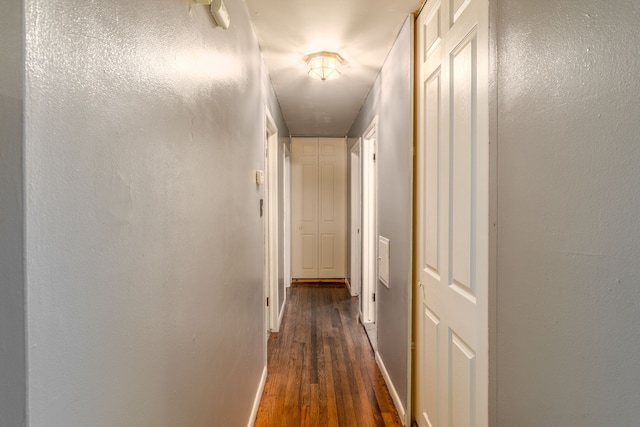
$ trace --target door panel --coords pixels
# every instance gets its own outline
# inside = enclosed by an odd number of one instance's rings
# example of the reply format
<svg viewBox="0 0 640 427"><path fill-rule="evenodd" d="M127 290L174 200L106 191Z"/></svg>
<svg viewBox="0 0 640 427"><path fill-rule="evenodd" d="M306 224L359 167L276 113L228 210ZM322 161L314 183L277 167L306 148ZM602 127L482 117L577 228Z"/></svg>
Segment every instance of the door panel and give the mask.
<svg viewBox="0 0 640 427"><path fill-rule="evenodd" d="M320 203L321 209L321 221L326 222L332 222L336 219L335 204L336 195L335 179L335 174L336 172L334 163L322 163L321 168L321 199Z"/></svg>
<svg viewBox="0 0 640 427"><path fill-rule="evenodd" d="M317 271L317 256L316 252L317 244L316 234L302 234L301 238L302 242L302 248L301 252L302 262L302 271L309 272L313 272Z"/></svg>
<svg viewBox="0 0 640 427"><path fill-rule="evenodd" d="M317 169L318 147L317 138L297 138L292 146L291 184L292 188L292 277L296 278L311 277L317 277L318 273L318 176Z"/></svg>
<svg viewBox="0 0 640 427"><path fill-rule="evenodd" d="M292 273L293 278L345 278L346 207L346 170L345 166L346 154L344 139L334 138L293 138L292 143Z"/></svg>
<svg viewBox="0 0 640 427"><path fill-rule="evenodd" d="M450 415L450 425L454 427L470 427L474 425L474 413L473 408L475 393L474 381L476 377L474 366L475 352L459 337L451 331L450 336L449 350L450 358L450 376L449 391L451 400L450 405L451 410Z"/></svg>
<svg viewBox="0 0 640 427"><path fill-rule="evenodd" d="M450 55L450 66L452 75L450 100L451 104L451 130L452 150L451 179L449 193L452 197L452 204L450 211L452 218L452 248L453 284L466 292L472 290L471 275L471 226L473 219L471 185L473 160L472 153L475 142L473 131L473 124L475 116L472 101L474 94L475 73L473 71L474 44L473 37Z"/></svg>
<svg viewBox="0 0 640 427"><path fill-rule="evenodd" d="M417 317L415 418L420 426L484 427L488 425L488 162L488 102L487 98L488 42L487 0L443 0L428 2L418 18L418 134L417 154L418 162L418 264L415 306Z"/></svg>
<svg viewBox="0 0 640 427"><path fill-rule="evenodd" d="M437 142L440 131L439 123L441 114L440 109L440 95L441 87L440 68L429 78L425 84L425 132L427 133L425 151L425 194L426 200L438 200L439 188L439 175L438 154L439 150ZM424 227L425 231L424 240L424 267L430 270L433 274L438 275L440 270L439 261L440 238L439 231L439 212L437 203L429 203L425 207Z"/></svg>
<svg viewBox="0 0 640 427"><path fill-rule="evenodd" d="M423 310L422 349L421 347L422 361L422 376L420 379L420 384L430 384L435 386L425 388L423 398L424 409L423 413L423 420L428 426L433 427L438 418L438 390L437 386L439 366L438 365L438 357L439 351L438 347L440 331L440 319L426 307Z"/></svg>
<svg viewBox="0 0 640 427"><path fill-rule="evenodd" d="M324 271L335 269L335 235L321 235L321 258L320 260L321 270Z"/></svg>
<svg viewBox="0 0 640 427"><path fill-rule="evenodd" d="M319 182L321 201L319 232L322 237L320 241L321 245L319 252L324 255L318 278L345 278L346 210L346 148L344 139L330 138L319 138L320 149L319 164L321 173Z"/></svg>

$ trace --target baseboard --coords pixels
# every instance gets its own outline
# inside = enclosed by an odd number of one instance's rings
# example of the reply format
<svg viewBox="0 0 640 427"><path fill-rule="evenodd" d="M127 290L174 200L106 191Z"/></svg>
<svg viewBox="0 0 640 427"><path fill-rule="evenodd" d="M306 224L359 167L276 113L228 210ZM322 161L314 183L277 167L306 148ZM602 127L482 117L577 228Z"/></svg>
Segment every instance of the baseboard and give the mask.
<svg viewBox="0 0 640 427"><path fill-rule="evenodd" d="M375 356L376 362L382 374L395 406L402 424L403 426L407 426L406 417L406 413L405 409L393 384L385 367L379 352L375 351Z"/></svg>
<svg viewBox="0 0 640 427"><path fill-rule="evenodd" d="M281 326L285 310L285 307L287 302L287 298L286 291L285 293L281 309L279 314L277 326L278 326L278 332Z"/></svg>
<svg viewBox="0 0 640 427"><path fill-rule="evenodd" d="M349 279L347 278L346 277L345 281L347 288L348 291L351 296L354 297L358 296L358 292L354 292L354 290L353 290Z"/></svg>
<svg viewBox="0 0 640 427"><path fill-rule="evenodd" d="M255 397L250 419L247 425L249 427L253 427L255 423L261 400L266 382L267 376L267 367L265 364L257 393Z"/></svg>
<svg viewBox="0 0 640 427"><path fill-rule="evenodd" d="M317 279L319 278L313 279L304 279L296 278L291 280L291 286L302 285L304 286L311 285L330 287L344 287L345 283L345 278L339 278Z"/></svg>

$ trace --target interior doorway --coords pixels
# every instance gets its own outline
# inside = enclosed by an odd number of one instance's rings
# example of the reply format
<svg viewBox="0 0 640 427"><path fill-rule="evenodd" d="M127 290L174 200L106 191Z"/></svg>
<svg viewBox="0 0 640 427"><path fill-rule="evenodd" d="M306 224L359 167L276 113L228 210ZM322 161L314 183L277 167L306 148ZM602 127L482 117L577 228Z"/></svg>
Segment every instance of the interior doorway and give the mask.
<svg viewBox="0 0 640 427"><path fill-rule="evenodd" d="M376 116L372 121L363 134L361 147L362 183L362 274L361 311L362 315L361 320L365 326L375 349L376 333L375 327L376 315L377 269L377 174L376 165L378 116Z"/></svg>
<svg viewBox="0 0 640 427"><path fill-rule="evenodd" d="M362 220L361 213L362 197L361 176L362 172L361 163L361 140L359 139L354 145L350 152L350 254L350 278L348 282L351 296L356 296L360 295L362 282L362 243L361 224ZM362 317L361 311L359 316Z"/></svg>
<svg viewBox="0 0 640 427"><path fill-rule="evenodd" d="M284 270L284 288L291 286L291 200L291 188L290 184L291 178L291 152L288 144L284 142L282 143L283 165L283 185L282 190L284 206L283 219L283 241L284 247L283 254L284 258L283 262Z"/></svg>
<svg viewBox="0 0 640 427"><path fill-rule="evenodd" d="M264 214L265 244L265 298L267 330L276 333L279 329L279 303L278 280L278 175L278 131L272 116L267 108L265 110L265 142L264 203L263 210Z"/></svg>

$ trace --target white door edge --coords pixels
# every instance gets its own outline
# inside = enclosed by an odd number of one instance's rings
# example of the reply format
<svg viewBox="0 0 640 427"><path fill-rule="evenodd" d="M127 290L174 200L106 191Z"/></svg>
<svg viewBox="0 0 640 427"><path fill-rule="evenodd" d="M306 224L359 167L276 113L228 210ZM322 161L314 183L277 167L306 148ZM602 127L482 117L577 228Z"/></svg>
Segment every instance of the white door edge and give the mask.
<svg viewBox="0 0 640 427"><path fill-rule="evenodd" d="M350 167L351 209L350 213L351 237L350 241L351 245L350 257L351 293L352 296L357 296L361 294L362 274L362 270L361 253L362 249L361 230L361 205L362 201L361 194L361 142L359 138L350 150Z"/></svg>
<svg viewBox="0 0 640 427"><path fill-rule="evenodd" d="M265 133L266 137L265 164L265 178L266 183L265 188L265 221L267 229L267 239L266 248L267 266L266 270L267 278L267 295L269 299L269 305L267 309L269 314L269 329L274 332L279 331L279 310L278 273L278 159L278 131L273 118L269 110L265 106Z"/></svg>
<svg viewBox="0 0 640 427"><path fill-rule="evenodd" d="M284 275L285 287L290 287L291 283L291 190L290 184L291 170L291 152L289 146L283 142L283 154L284 176L283 182L284 218L284 234L283 238L284 242Z"/></svg>
<svg viewBox="0 0 640 427"><path fill-rule="evenodd" d="M376 250L377 235L376 206L377 184L376 163L374 159L376 155L378 115L371 122L363 134L362 141L362 224L362 307L365 323L375 323L376 305L373 299L376 292L377 282L377 274L376 270L377 260Z"/></svg>

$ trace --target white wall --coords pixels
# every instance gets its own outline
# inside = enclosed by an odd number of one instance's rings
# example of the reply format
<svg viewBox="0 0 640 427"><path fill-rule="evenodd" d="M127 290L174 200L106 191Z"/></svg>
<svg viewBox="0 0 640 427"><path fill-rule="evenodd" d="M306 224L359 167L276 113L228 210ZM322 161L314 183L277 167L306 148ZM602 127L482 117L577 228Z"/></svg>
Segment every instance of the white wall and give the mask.
<svg viewBox="0 0 640 427"><path fill-rule="evenodd" d="M22 171L22 111L23 107L22 82L22 2L18 0L4 1L0 18L0 426L23 426L25 419L26 385L25 370L24 276L23 267L23 205L22 192L23 188Z"/></svg>
<svg viewBox="0 0 640 427"><path fill-rule="evenodd" d="M497 266L497 427L638 426L640 394L640 221L640 7L635 0L542 2L523 0L497 0L498 91L497 118L498 157L497 168L498 261Z"/></svg>
<svg viewBox="0 0 640 427"><path fill-rule="evenodd" d="M348 135L353 138L360 137L377 114L378 116L378 153L377 157L378 187L377 217L379 234L390 239L390 288L378 282L376 299L377 309L377 331L378 351L405 410L407 406L407 354L409 306L411 283L412 167L413 124L412 115L412 47L413 33L412 18L408 18L403 25L382 69ZM350 139L349 153L355 140Z"/></svg>
<svg viewBox="0 0 640 427"><path fill-rule="evenodd" d="M262 189L255 186L254 170L263 169L264 105L278 106L272 92L265 93L262 60L243 0L226 0L232 26L227 32L215 27L207 8L186 0L126 1L26 0L26 166L25 173L29 418L29 427L106 427L247 425L265 364L262 222L258 212ZM281 131L287 132L279 111L272 111Z"/></svg>

